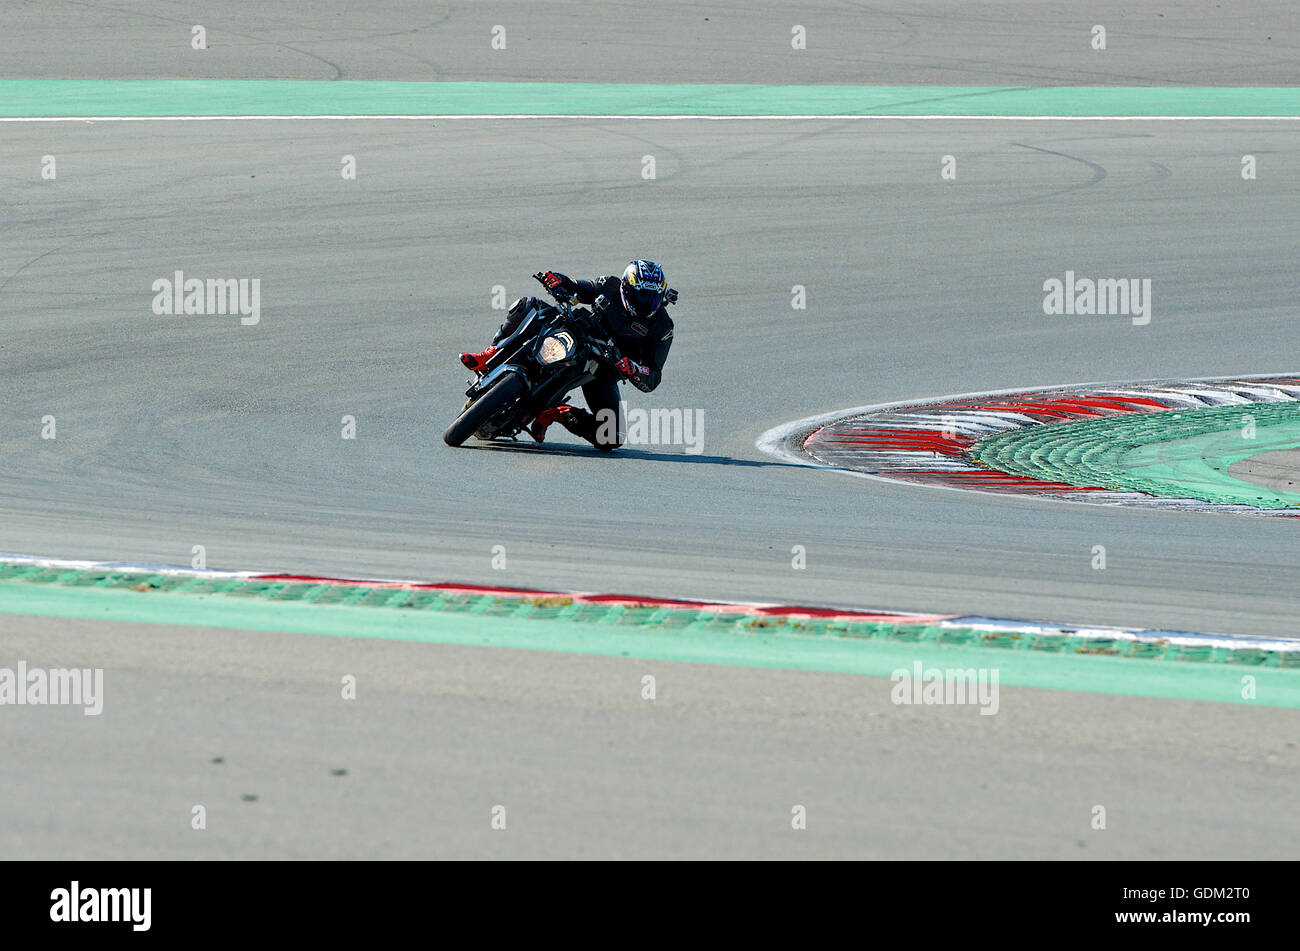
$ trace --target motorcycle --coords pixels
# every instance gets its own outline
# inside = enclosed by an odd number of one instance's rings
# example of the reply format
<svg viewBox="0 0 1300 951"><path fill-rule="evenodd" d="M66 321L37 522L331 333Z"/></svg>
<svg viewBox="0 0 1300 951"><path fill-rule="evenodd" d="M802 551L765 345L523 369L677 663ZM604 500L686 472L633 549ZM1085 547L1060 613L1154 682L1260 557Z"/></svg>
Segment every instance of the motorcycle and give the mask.
<svg viewBox="0 0 1300 951"><path fill-rule="evenodd" d="M563 401L569 392L594 380L602 365L614 365L622 358L600 308L589 309L574 306L574 297L562 288L547 289L556 304L552 306L535 300L512 334L497 344L497 350L466 391L467 403L443 435L447 446L459 447L472 435L480 439L515 438L540 412ZM533 277L544 284L542 272Z"/></svg>

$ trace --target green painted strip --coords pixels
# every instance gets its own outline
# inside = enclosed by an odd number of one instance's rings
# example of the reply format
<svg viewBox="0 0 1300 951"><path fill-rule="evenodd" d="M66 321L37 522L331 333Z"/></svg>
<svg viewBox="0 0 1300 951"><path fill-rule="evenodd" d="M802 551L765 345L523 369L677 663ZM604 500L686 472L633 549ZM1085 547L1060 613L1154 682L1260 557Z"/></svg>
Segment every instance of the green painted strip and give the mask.
<svg viewBox="0 0 1300 951"><path fill-rule="evenodd" d="M1199 409L1130 414L1023 428L983 439L966 451L969 458L991 468L1016 475L1082 486L1141 492L1160 498L1176 498L1277 509L1300 508L1300 493L1267 489L1233 477L1227 470L1236 462L1266 452L1300 447L1300 402L1246 404Z"/></svg>
<svg viewBox="0 0 1300 951"><path fill-rule="evenodd" d="M945 630L929 625L863 625L860 631L802 629L764 619L697 616L685 624L655 624L656 616L695 613L646 609L628 625L618 623L628 609L600 607L601 617L583 621L576 616L593 605L562 605L570 614L539 621L521 608L547 608L547 604L525 605L505 598L507 610L409 610L400 607L278 599L284 589L275 584L253 597L188 593L115 585L1 581L0 614L236 628L246 630L515 648L714 664L825 671L885 677L920 660L925 667L997 669L1000 685L1300 708L1300 659L1259 651L1217 651L1211 647L1162 652L1156 644L1130 651L1125 645L1063 637L1045 638L968 630ZM1255 678L1255 700L1242 700L1243 677Z"/></svg>
<svg viewBox="0 0 1300 951"><path fill-rule="evenodd" d="M372 115L561 114L610 115L862 115L1049 116L1300 116L1300 87L1159 87L1081 86L1043 87L707 84L652 84L235 80L0 80L0 117L75 116Z"/></svg>
<svg viewBox="0 0 1300 951"><path fill-rule="evenodd" d="M825 636L969 646L1199 662L1300 667L1300 652L1267 652L1245 647L1230 648L1171 644L1168 640L1137 641L1062 634L1023 635L1015 631L990 631L915 621L768 615L720 611L716 608L584 601L564 595L501 595L460 590L381 587L367 582L327 581L278 581L261 578L213 577L106 568L93 569L0 562L0 580L56 586L224 596L326 605L393 608L410 611L548 620L698 632L706 630L744 634L763 631L800 636Z"/></svg>

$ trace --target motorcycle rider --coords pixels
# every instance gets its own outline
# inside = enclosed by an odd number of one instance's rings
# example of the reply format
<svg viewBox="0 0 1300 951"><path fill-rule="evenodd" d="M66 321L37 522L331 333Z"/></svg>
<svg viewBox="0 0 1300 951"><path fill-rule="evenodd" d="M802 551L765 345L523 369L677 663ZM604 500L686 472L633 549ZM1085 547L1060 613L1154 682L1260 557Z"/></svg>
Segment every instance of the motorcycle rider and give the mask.
<svg viewBox="0 0 1300 951"><path fill-rule="evenodd" d="M673 322L666 313L665 304L675 302L678 293L668 288L662 267L651 261L640 258L630 263L620 276L608 275L592 280L578 280L549 270L539 277L550 291L563 290L580 302L591 306L612 334L622 358L616 365L601 367L595 380L582 387L589 412L567 404L547 408L537 415L529 428L530 435L540 444L550 424L558 421L569 431L603 450L614 450L623 444L624 431L617 383L624 378L645 393L658 387L673 337ZM498 351L496 345L511 334L532 306L549 306L535 298L518 298L510 307L507 317L494 338L493 345L479 353L460 353L461 362L474 372L481 372L490 358Z"/></svg>

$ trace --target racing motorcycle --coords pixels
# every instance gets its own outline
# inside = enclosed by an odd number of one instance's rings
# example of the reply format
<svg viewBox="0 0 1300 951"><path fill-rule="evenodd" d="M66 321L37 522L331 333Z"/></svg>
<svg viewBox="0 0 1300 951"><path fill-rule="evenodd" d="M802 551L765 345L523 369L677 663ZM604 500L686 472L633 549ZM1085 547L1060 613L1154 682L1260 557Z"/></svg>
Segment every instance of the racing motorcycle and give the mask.
<svg viewBox="0 0 1300 951"><path fill-rule="evenodd" d="M606 308L574 307L574 297L562 287L547 291L556 302L554 306L535 301L513 333L496 345L498 349L466 391L467 401L456 419L443 434L446 445L459 447L472 435L480 439L515 438L540 412L563 401L567 393L595 379L601 365L614 365L622 358L604 318ZM544 284L541 271L533 277Z"/></svg>

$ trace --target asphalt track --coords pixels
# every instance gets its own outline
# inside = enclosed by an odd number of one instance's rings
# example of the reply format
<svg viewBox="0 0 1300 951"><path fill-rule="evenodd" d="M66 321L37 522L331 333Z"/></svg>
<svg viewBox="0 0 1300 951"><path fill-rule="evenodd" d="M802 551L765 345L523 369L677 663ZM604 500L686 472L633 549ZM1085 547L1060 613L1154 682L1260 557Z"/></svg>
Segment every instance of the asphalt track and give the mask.
<svg viewBox="0 0 1300 951"><path fill-rule="evenodd" d="M6 125L0 138L0 171L10 212L0 238L1 550L34 554L183 565L201 543L211 566L875 607L1271 635L1295 634L1294 527L1284 521L1077 506L880 484L779 464L754 448L755 436L779 422L850 406L1021 385L1293 371L1300 130L1288 122L644 122L590 120ZM110 717L5 721L4 856L490 854L487 809L518 796L542 825L500 838L499 854L709 854L1289 856L1297 850L1295 712L1010 689L1000 717L893 708L883 680L681 666L685 708L646 724L637 661L56 621L2 617L6 652L49 664L94 661L138 682ZM186 26L165 13L67 3L87 30L63 31L47 5L6 9L0 76L937 82L1295 83L1294 37L1267 32L1291 13L1284 4L1223 13L1205 4L1127 19L1137 40L1091 52L1084 20L1027 16L1020 4L954 16L929 3L889 16L830 2L813 8L841 50L790 68L787 16L736 4L719 10L735 24L720 43L685 27L689 4L668 9L684 26L647 41L619 6L498 16L539 16L508 69L466 40L486 31L469 6L421 16L311 6L209 22L213 55L194 73ZM704 452L654 446L602 457L557 435L546 447L446 449L439 436L461 401L456 351L484 342L501 316L488 308L493 284L530 294L529 272L545 266L596 275L642 253L657 257L682 295L665 385L631 405L703 409ZM1154 279L1153 321L1043 316L1041 283L1066 271ZM261 277L263 319L153 316L151 282L178 269L193 277ZM375 706L349 724L313 705L343 663L374 664ZM831 816L825 838L790 839L788 810L808 788ZM188 807L209 797L244 811L202 840L189 838ZM1129 818L1090 838L1088 809L1114 800ZM248 771L219 783L211 756ZM58 181L38 178L43 154L58 156ZM1076 52L1054 47L1064 29L1082 30ZM341 155L357 156L358 181L339 178ZM1241 180L1241 155L1258 157L1258 180ZM940 181L939 160L957 156L958 180ZM340 440L341 416L356 416L357 440ZM807 570L791 570L791 546L807 546ZM807 310L790 309L793 284L807 287ZM58 439L38 438L44 415L57 417ZM657 180L641 180L643 155L656 156ZM423 23L441 52L417 51ZM1096 544L1107 547L1108 569L1091 570ZM769 54L744 30L776 36ZM600 703L634 708L596 717Z"/></svg>
<svg viewBox="0 0 1300 951"><path fill-rule="evenodd" d="M100 623L93 646L75 621L10 617L6 643L36 666L92 657L106 665L104 713L90 718L76 708L6 708L3 856L80 858L376 857L381 858L544 857L1284 858L1294 856L1298 820L1288 808L1297 779L1295 713L1219 704L1003 688L997 716L981 716L976 706L895 706L887 679L518 651L250 633L220 629ZM339 699L343 673L357 677L356 700ZM191 829L192 806L205 806L207 829ZM641 699L645 674L657 679L657 699ZM790 828L795 805L807 809L807 829ZM491 829L492 808L505 806L506 829ZM1106 807L1106 829L1091 827L1097 805Z"/></svg>
<svg viewBox="0 0 1300 951"><path fill-rule="evenodd" d="M1234 464L1229 470L1230 475L1266 488L1284 491L1293 491L1298 480L1296 474L1300 464L1300 450L1280 450L1276 452L1262 454Z"/></svg>
<svg viewBox="0 0 1300 951"><path fill-rule="evenodd" d="M124 3L92 0L20 0L7 5L2 15L6 41L0 49L0 78L214 78L570 81L589 82L728 82L942 84L1107 84L1294 85L1297 47L1294 6L1285 0L1228 5L1219 0L1196 0L1150 9L1118 0L1094 0L1082 8L1033 0L1001 0L975 5L928 0L881 4L860 0L811 0L794 8L777 0L732 0L703 4L689 0L603 0L599 3L500 0L487 5L469 0L433 5L414 0L358 5L332 0L270 1L251 9L239 0L208 0L199 11L159 0ZM202 57L190 50L191 27L205 26L209 48ZM794 25L807 28L807 56L790 50ZM1092 26L1107 27L1107 50L1091 49ZM494 25L505 26L506 50L493 50L489 42Z"/></svg>
<svg viewBox="0 0 1300 951"><path fill-rule="evenodd" d="M1124 512L879 485L782 464L756 451L753 440L773 424L841 407L1022 385L1284 371L1293 330L1294 224L1300 176L1279 157L1300 134L1272 124L948 124L591 122L286 122L129 124L9 126L4 141L15 212L1 240L5 305L4 550L30 554L185 565L203 544L209 566L822 604L1271 635L1294 634L1293 527L1225 516ZM703 452L648 445L605 458L557 433L545 447L447 449L439 436L460 405L465 376L454 353L488 340L502 314L490 309L492 285L530 294L530 271L547 265L593 275L654 247L683 296L665 383L650 397L628 392L631 407L703 409ZM1041 282L1065 272L1153 276L1153 322L1043 316ZM262 317L255 327L223 316L155 317L151 282L179 270L198 277L260 276ZM33 172L40 154L62 155L58 181L42 182ZM1259 181L1241 181L1238 156L1249 150L1266 164ZM941 155L959 155L958 182L939 180ZM339 177L341 154L357 155L358 181ZM657 181L640 179L642 155L657 155ZM807 546L807 570L791 570L792 546ZM791 309L792 285L807 287L807 310ZM1107 547L1109 569L1091 570L1095 544ZM43 416L56 417L57 440L39 439ZM357 439L340 439L344 415L357 418ZM505 546L506 569L491 568L495 545Z"/></svg>

